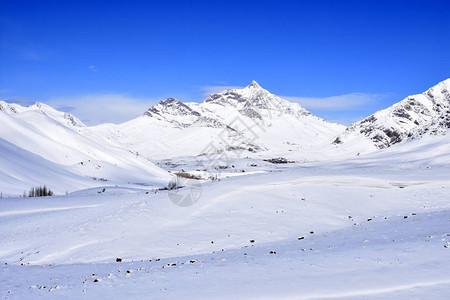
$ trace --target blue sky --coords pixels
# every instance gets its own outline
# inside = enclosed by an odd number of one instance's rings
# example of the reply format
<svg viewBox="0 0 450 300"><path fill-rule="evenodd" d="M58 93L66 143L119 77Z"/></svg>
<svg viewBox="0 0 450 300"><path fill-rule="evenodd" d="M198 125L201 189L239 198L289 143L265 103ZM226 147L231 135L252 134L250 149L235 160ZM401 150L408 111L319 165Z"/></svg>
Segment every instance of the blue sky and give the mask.
<svg viewBox="0 0 450 300"><path fill-rule="evenodd" d="M267 1L168 1L41 1L1 0L0 17L0 98L24 103L39 101L70 111L89 124L104 122L120 122L138 116L149 106L166 97L173 96L183 101L200 101L209 92L232 86L244 86L255 80L271 92L298 102L314 113L329 120L349 123L390 105L411 94L419 93L450 76L450 1Z"/></svg>

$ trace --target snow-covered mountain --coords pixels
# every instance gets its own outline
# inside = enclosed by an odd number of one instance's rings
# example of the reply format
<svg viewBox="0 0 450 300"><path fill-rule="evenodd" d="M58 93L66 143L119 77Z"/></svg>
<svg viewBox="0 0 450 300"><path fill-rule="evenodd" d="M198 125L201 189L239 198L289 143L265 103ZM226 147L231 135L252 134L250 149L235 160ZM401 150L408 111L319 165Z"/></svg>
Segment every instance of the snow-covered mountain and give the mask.
<svg viewBox="0 0 450 300"><path fill-rule="evenodd" d="M203 154L215 154L226 153L232 155L245 153L247 155L264 151L265 154L293 151L307 151L328 143L337 134L346 128L341 125L327 122L315 116L296 103L292 103L272 94L254 82L242 89L232 89L210 95L201 103L185 103L173 98L169 98L148 109L141 117L119 125L106 124L87 129L87 130L122 142L125 146L138 152L148 158L164 158L182 156L195 156Z"/></svg>
<svg viewBox="0 0 450 300"><path fill-rule="evenodd" d="M281 156L297 160L320 160L376 151L407 140L418 139L424 135L446 133L450 125L450 95L449 90L450 78L421 94L410 96L396 104L346 128L341 125L328 122L312 114L296 103L292 103L270 93L254 81L245 88L228 90L210 95L202 103L184 103L171 97L149 108L142 116L122 124L106 124L88 127L71 114L58 111L45 104L37 103L27 107L0 101L0 133L2 152L20 149L14 160L26 162L32 160L41 173L50 168L59 173L69 172L77 176L116 183L136 183L140 184L167 183L170 177L167 173L154 165L151 161L185 156L197 157L199 161L209 161L208 166L227 164L234 157L272 158ZM15 175L16 179L25 178L19 186L41 183L24 176ZM4 167L2 177L11 177L10 167ZM90 186L83 183L80 187Z"/></svg>
<svg viewBox="0 0 450 300"><path fill-rule="evenodd" d="M173 98L162 101L134 120L118 125L109 124L87 127L44 105L22 106L0 103L0 260L0 298L37 299L123 298L136 297L179 299L250 299L330 299L368 298L373 299L447 299L450 291L450 235L448 228L450 209L450 134L435 135L449 132L448 80L421 95L412 96L388 109L374 114L373 119L357 123L385 139L372 139L375 135L362 133L353 127L340 135L341 143L332 143L343 126L328 123L298 106L269 93L254 82L244 89L234 89L211 95L203 103L183 103ZM243 153L246 157L237 158L218 180L202 181L181 189L155 191L153 187L166 183L172 177L147 160L202 154L208 149L227 155ZM316 161L301 161L281 166L261 159L284 151L321 159ZM29 199L16 197L33 186L45 184L58 194L75 191L67 195ZM170 160L168 164L196 176L198 156ZM174 194L184 197L198 197L193 206L175 207ZM390 147L357 157L338 156L360 149L375 150ZM391 141L386 129L397 132L402 141Z"/></svg>
<svg viewBox="0 0 450 300"><path fill-rule="evenodd" d="M363 120L351 125L341 134L335 139L333 143L341 146L345 149L351 148L355 151L361 152L368 152L378 149L382 149L407 140L420 138L422 135L433 134L440 134L445 133L450 126L450 79L443 81L421 94L410 96L386 109L377 112L368 117Z"/></svg>
<svg viewBox="0 0 450 300"><path fill-rule="evenodd" d="M118 143L99 136L90 136L82 130L86 126L73 116L57 111L46 105L38 103L28 107L1 102L0 121L0 136L2 140L0 151L3 156L15 149L17 153L14 157L14 164L20 166L30 165L29 168L12 168L3 157L0 167L0 178L8 178L12 180L4 180L1 188L4 193L23 193L23 186L50 184L50 182L45 180L48 176L29 176L33 174L54 174L55 180L62 177L56 174L63 173L66 178L70 172L75 178L71 180L61 180L64 190L73 190L72 187L83 188L91 186L84 181L79 179L79 177L87 178L96 185L100 185L99 181L109 184L125 183L154 184L165 185L170 179L170 175L146 159L124 148ZM24 173L20 174L16 172L23 169ZM71 184L73 180L78 185ZM49 169L54 170L49 173Z"/></svg>
<svg viewBox="0 0 450 300"><path fill-rule="evenodd" d="M39 112L55 120L64 125L70 126L81 127L85 127L84 123L70 113L58 111L48 105L38 102L34 103L34 104L27 107L22 106L14 103L8 103L4 101L0 101L0 110L8 114L17 114L26 112L31 111Z"/></svg>
<svg viewBox="0 0 450 300"><path fill-rule="evenodd" d="M254 81L243 89L234 89L211 95L202 104L193 104L201 113L220 120L224 123L228 124L236 130L243 132L259 144L270 153L278 153L292 151L307 151L321 146L328 142L334 135L346 128L342 125L328 122L312 114L303 108L299 104L290 102L270 93Z"/></svg>

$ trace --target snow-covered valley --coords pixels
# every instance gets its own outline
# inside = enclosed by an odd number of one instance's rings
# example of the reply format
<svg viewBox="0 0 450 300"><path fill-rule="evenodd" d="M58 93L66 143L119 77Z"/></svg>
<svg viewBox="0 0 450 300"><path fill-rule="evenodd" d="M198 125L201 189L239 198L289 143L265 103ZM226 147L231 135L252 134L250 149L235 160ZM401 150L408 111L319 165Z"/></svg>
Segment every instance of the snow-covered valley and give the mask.
<svg viewBox="0 0 450 300"><path fill-rule="evenodd" d="M255 81L243 89L235 89L211 95L202 103L183 103L172 98L162 101L138 118L122 124L109 124L87 127L77 118L41 104L26 108L4 102L0 102L0 192L0 298L5 299L117 299L121 298L180 299L444 299L450 292L450 138L447 126L449 96L447 88L450 81L446 80L419 97L410 97L394 107L410 105L415 114L398 116L398 110L390 109L376 113L376 120L362 121L347 128L318 118L294 103L290 103L264 90ZM56 195L51 197L20 197L31 187L44 184L53 189ZM378 146L390 137L380 134L396 131L400 140ZM390 122L380 122L380 115Z"/></svg>
<svg viewBox="0 0 450 300"><path fill-rule="evenodd" d="M343 170L340 166L291 166L287 168L269 170L265 173L233 177L203 184L201 198L194 206L176 207L167 196L168 191L106 187L104 193L100 188L57 197L3 199L1 203L1 225L2 298L110 298L130 296L152 298L246 298L308 299L366 297L370 299L387 297L433 299L443 298L450 289L449 265L450 257L450 179L450 164L406 169L393 165L370 166L354 163Z"/></svg>

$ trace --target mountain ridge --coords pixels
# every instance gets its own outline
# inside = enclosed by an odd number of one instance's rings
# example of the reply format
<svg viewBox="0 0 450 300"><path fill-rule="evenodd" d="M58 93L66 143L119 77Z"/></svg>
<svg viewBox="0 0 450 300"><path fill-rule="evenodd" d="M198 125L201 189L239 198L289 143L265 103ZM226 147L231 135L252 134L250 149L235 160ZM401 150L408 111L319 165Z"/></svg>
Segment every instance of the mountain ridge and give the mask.
<svg viewBox="0 0 450 300"><path fill-rule="evenodd" d="M40 102L36 102L33 104L26 107L15 103L10 103L0 100L0 110L8 114L16 114L31 111L38 111L46 115L64 125L70 126L81 127L86 127L86 125L80 120L70 113L59 111L48 105Z"/></svg>
<svg viewBox="0 0 450 300"><path fill-rule="evenodd" d="M213 144L214 152L232 151L238 149L251 153L264 151L272 149L295 150L294 145L301 147L312 147L326 142L344 128L344 126L328 122L312 114L296 103L292 103L277 96L262 88L256 81L252 81L248 86L240 89L229 89L219 93L212 94L199 103L190 102L184 103L174 98L168 98L149 108L142 116L124 123L102 129L104 134L111 138L120 140L140 153L145 153L147 157L162 156L148 149L152 147L163 149L168 156L186 155L194 156L204 153L209 144ZM177 153L176 148L181 148L186 151ZM157 131L164 131L164 137L158 134Z"/></svg>
<svg viewBox="0 0 450 300"><path fill-rule="evenodd" d="M19 148L38 156L54 164L58 164L82 177L103 178L117 182L128 177L137 182L144 182L146 176L153 182L162 182L157 178L171 178L163 170L153 165L151 161L184 157L193 157L200 160L214 160L210 164L219 166L230 162L233 157L250 157L260 159L271 157L285 157L298 161L322 160L350 157L360 153L374 152L407 141L419 139L426 135L446 134L450 127L450 79L446 79L421 94L409 96L395 104L347 127L326 121L314 115L298 104L290 102L265 90L255 80L242 89L231 89L209 95L200 103L184 103L174 98L168 98L151 107L139 117L121 124L103 124L89 127L70 114L58 111L47 105L39 102L26 107L0 100L0 138ZM36 160L26 153L23 161ZM36 165L47 168L45 163L36 161Z"/></svg>
<svg viewBox="0 0 450 300"><path fill-rule="evenodd" d="M425 134L444 134L450 127L450 79L446 79L420 94L411 95L385 109L378 111L362 120L352 124L333 141L334 145L339 145L347 143L356 139L370 141L376 149L383 149L404 141L417 138Z"/></svg>

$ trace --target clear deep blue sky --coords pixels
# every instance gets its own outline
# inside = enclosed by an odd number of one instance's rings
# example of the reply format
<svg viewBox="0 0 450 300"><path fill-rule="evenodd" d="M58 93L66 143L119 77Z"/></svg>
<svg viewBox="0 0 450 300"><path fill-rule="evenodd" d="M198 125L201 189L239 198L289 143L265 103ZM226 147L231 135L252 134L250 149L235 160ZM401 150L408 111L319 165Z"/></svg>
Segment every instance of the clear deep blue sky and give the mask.
<svg viewBox="0 0 450 300"><path fill-rule="evenodd" d="M149 102L168 96L174 96L187 101L202 100L204 92L217 86L244 86L254 80L273 93L284 96L318 98L363 93L369 98L373 95L377 100L358 107L316 108L313 104L311 110L320 116L332 119L350 119L370 114L375 110L386 107L410 94L419 93L450 76L450 1L362 1L165 1L39 1L1 0L0 99L25 98L37 101L57 103L56 99L64 98L64 105L73 110L78 104L76 97L90 95L118 95Z"/></svg>

